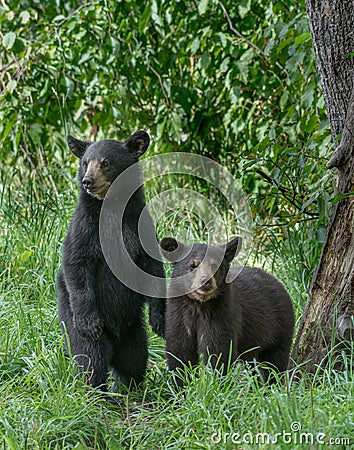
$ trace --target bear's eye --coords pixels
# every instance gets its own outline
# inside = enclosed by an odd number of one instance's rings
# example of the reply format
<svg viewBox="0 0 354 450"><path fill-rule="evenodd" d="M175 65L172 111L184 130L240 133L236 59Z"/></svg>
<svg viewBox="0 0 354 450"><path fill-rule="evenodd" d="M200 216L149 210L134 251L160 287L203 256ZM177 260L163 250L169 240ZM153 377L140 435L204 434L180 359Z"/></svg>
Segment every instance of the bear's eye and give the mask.
<svg viewBox="0 0 354 450"><path fill-rule="evenodd" d="M84 160L83 163L83 167L86 171L87 168L87 164L88 166L87 160Z"/></svg>
<svg viewBox="0 0 354 450"><path fill-rule="evenodd" d="M108 168L110 164L109 160L107 159L103 159L101 163L101 166L104 168Z"/></svg>
<svg viewBox="0 0 354 450"><path fill-rule="evenodd" d="M192 260L190 264L190 269L193 270L199 266L200 262L201 261L196 260Z"/></svg>

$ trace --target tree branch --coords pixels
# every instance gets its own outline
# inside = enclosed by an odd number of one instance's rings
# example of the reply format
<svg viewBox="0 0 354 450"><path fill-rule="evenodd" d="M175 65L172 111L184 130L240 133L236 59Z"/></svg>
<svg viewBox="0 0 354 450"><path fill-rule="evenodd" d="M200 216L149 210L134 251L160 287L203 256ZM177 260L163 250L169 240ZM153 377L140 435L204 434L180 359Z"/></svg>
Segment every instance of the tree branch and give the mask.
<svg viewBox="0 0 354 450"><path fill-rule="evenodd" d="M167 94L163 85L163 82L161 77L159 73L152 67L148 61L146 61L147 66L155 75L158 78L161 89L165 99L167 105L169 106L170 104L170 102Z"/></svg>
<svg viewBox="0 0 354 450"><path fill-rule="evenodd" d="M234 27L232 21L226 8L222 2L223 1L219 0L218 1L224 13L229 25L230 30L237 36L245 42L251 47L256 50L257 53L264 59L267 64L270 64L267 60L267 56L263 50L251 41L248 39ZM275 63L278 68L286 72L285 68L277 61L276 63Z"/></svg>
<svg viewBox="0 0 354 450"><path fill-rule="evenodd" d="M260 169L256 169L255 172L262 176L268 183L276 187L287 201L299 211L304 213L312 217L318 217L318 214L310 212L309 212L306 207L303 211L302 207L303 206L295 201L295 197L298 195L296 191L291 192L293 193L292 198L288 195L291 191L291 190L275 182L275 180L273 179L265 173Z"/></svg>

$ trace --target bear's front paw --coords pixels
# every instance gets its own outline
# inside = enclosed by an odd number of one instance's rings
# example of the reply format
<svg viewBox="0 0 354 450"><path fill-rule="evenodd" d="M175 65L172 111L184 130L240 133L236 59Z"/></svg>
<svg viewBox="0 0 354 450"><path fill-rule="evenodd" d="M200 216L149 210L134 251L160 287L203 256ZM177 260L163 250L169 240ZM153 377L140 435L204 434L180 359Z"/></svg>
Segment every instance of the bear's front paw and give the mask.
<svg viewBox="0 0 354 450"><path fill-rule="evenodd" d="M164 337L165 325L165 321L164 314L160 312L155 309L150 309L150 324L152 328L153 331L159 336L163 338Z"/></svg>
<svg viewBox="0 0 354 450"><path fill-rule="evenodd" d="M104 328L104 322L99 318L95 316L89 315L91 316L74 316L74 324L79 334L86 338L93 340L98 340L101 336L103 332Z"/></svg>

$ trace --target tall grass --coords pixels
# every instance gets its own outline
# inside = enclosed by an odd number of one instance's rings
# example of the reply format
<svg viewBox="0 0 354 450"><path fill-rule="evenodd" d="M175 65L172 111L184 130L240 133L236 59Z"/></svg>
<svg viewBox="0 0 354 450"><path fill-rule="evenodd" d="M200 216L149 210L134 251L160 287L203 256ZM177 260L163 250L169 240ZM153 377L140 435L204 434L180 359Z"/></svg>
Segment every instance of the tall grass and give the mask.
<svg viewBox="0 0 354 450"><path fill-rule="evenodd" d="M151 334L149 366L145 384L128 395L121 395L121 406L112 406L87 387L63 351L63 342L56 316L55 280L59 265L61 245L76 200L76 188L68 178L65 192L56 197L51 190L42 190L27 179L20 190L14 187L13 176L2 176L0 199L0 241L2 252L0 267L0 443L4 449L178 449L182 448L201 449L235 449L274 448L269 439L277 440L277 448L349 448L354 445L353 402L354 393L353 372L353 348L332 357L325 369L314 376L297 376L298 368L286 375L285 380L270 387L259 385L257 380L239 363L224 377L212 372L209 365L200 367L197 373L191 372L184 391L176 391L165 362L163 340ZM289 235L288 241L279 248L274 241L274 260L271 265L274 273L279 275L290 290L299 317L305 299L311 272L316 262L317 254L306 241L304 231L299 230L298 236ZM312 446L303 442L305 438L301 433L306 433L307 439L313 439ZM158 231L163 234L171 234L162 225ZM330 445L330 439L337 439L337 446ZM341 371L335 368L341 362ZM342 439L350 439L350 445Z"/></svg>

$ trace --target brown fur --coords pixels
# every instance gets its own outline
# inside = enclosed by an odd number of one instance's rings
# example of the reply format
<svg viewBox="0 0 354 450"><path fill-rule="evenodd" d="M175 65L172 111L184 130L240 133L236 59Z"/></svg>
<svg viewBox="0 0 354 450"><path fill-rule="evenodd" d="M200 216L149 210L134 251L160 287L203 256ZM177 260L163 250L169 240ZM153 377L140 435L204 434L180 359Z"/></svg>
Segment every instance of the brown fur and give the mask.
<svg viewBox="0 0 354 450"><path fill-rule="evenodd" d="M287 367L294 326L294 315L290 297L280 282L272 276L261 269L246 267L230 267L229 265L240 245L241 240L236 238L225 246L215 247L199 244L184 246L171 238L165 238L160 242L165 255L170 261L172 252L176 254L170 286L166 315L166 349L169 368L174 371L186 364L198 365L200 353L206 362L210 357L211 365L225 372L230 364L237 359L270 363L279 372L285 371ZM233 280L229 285L225 280L229 270ZM269 372L263 371L264 378L268 380ZM195 267L194 260L203 261ZM182 285L185 289L185 294L180 294ZM219 261L219 267L215 267L215 261ZM211 278L211 283L202 283Z"/></svg>
<svg viewBox="0 0 354 450"><path fill-rule="evenodd" d="M107 178L105 174L102 169L105 163L105 159L103 158L99 160L97 159L88 159L85 161L83 182L88 182L92 183L92 187L86 188L86 192L90 194L100 200L103 200L108 190L111 185L111 183Z"/></svg>

